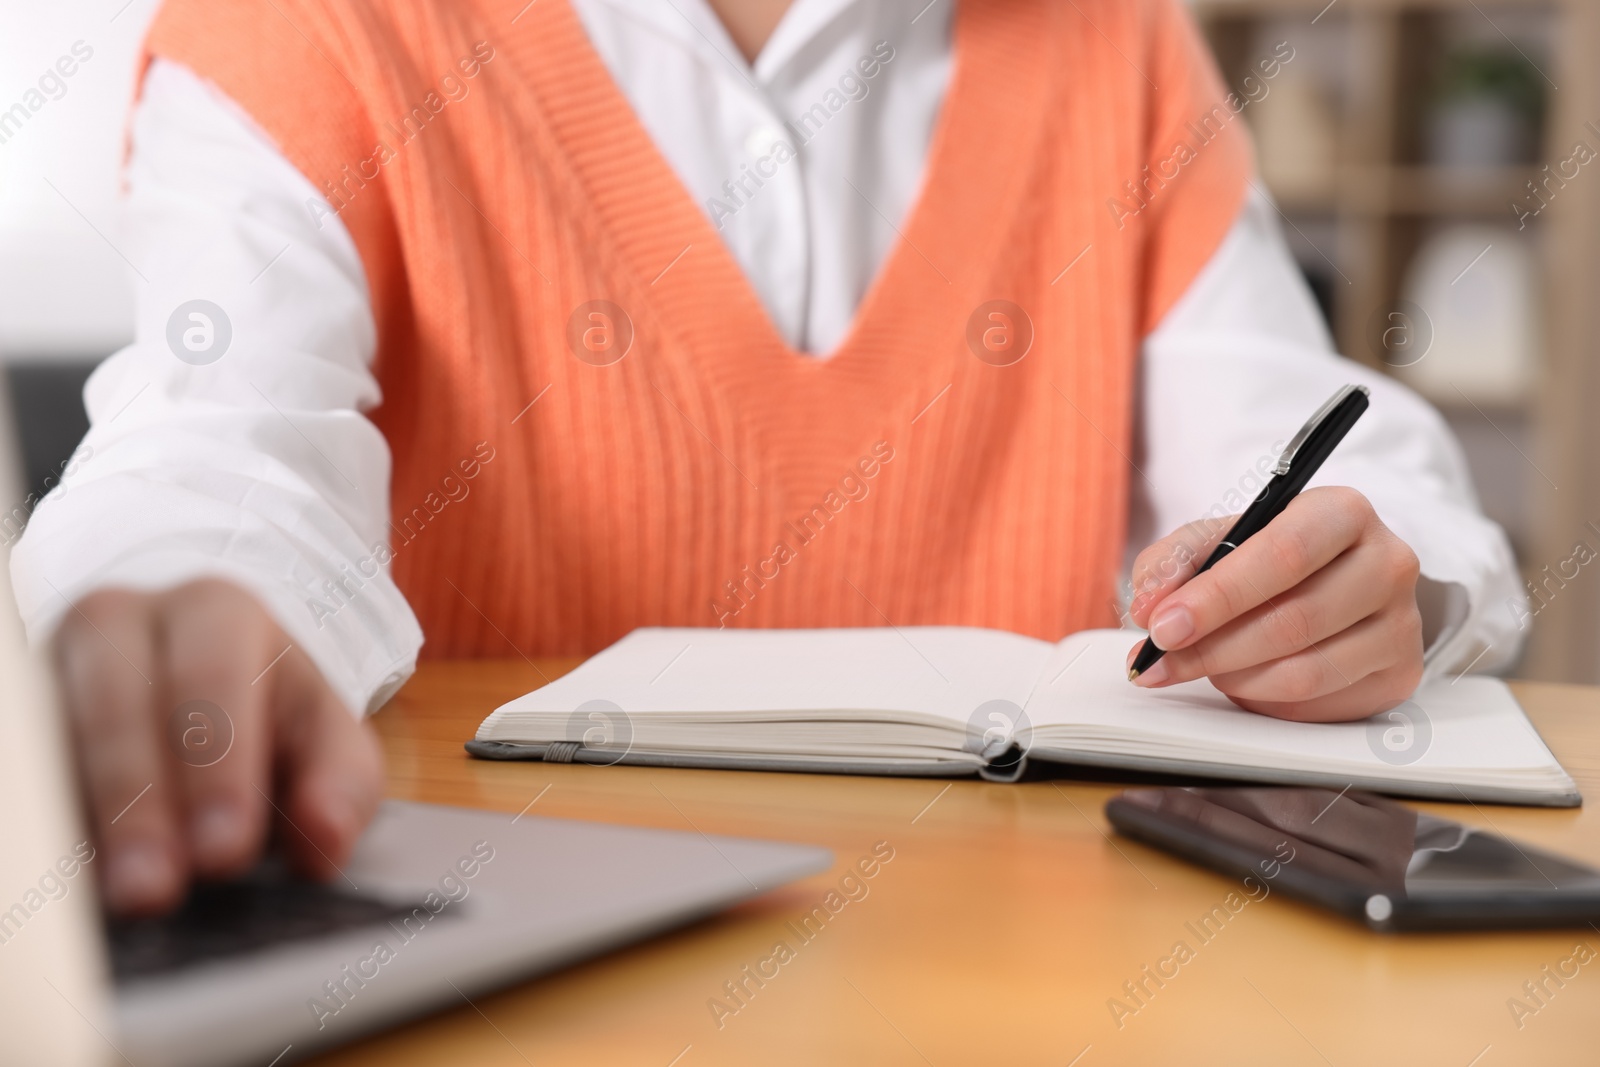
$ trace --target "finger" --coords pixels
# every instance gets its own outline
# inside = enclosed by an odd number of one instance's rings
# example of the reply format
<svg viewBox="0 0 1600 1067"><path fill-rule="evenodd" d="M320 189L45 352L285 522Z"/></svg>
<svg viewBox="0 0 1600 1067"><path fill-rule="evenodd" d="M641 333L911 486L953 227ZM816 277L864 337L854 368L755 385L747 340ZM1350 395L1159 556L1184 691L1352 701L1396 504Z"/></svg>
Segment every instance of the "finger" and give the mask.
<svg viewBox="0 0 1600 1067"><path fill-rule="evenodd" d="M156 711L157 656L148 598L132 593L108 590L85 599L63 623L55 644L64 700L75 737L81 780L91 821L106 858L100 872L106 904L115 913L152 913L177 904L187 880L187 856L175 823L168 765Z"/></svg>
<svg viewBox="0 0 1600 1067"><path fill-rule="evenodd" d="M1356 684L1369 674L1397 665L1402 655L1392 621L1384 616L1377 616L1291 655L1211 677L1212 684L1231 697L1268 701L1307 702Z"/></svg>
<svg viewBox="0 0 1600 1067"><path fill-rule="evenodd" d="M1383 544L1361 544L1349 550L1291 590L1251 610L1189 647L1168 653L1151 669L1134 681L1143 686L1155 686L1226 674L1287 657L1328 639L1380 611L1394 599L1394 590L1370 578L1380 571L1388 549Z"/></svg>
<svg viewBox="0 0 1600 1067"><path fill-rule="evenodd" d="M167 739L173 755L183 827L195 872L210 878L242 873L260 853L268 825L263 790L269 789L269 747L265 720L266 690L253 682L277 650L270 647L275 628L244 591L217 581L187 585L164 598L158 610L166 679L164 710L168 717Z"/></svg>
<svg viewBox="0 0 1600 1067"><path fill-rule="evenodd" d="M1149 631L1158 648L1168 651L1185 648L1247 612L1294 587L1333 560L1358 539L1375 516L1365 497L1351 489L1322 488L1298 495L1278 517L1209 570L1199 575L1164 599L1153 614Z"/></svg>
<svg viewBox="0 0 1600 1067"><path fill-rule="evenodd" d="M1213 679L1213 684L1236 704L1254 712L1297 721L1342 721L1367 717L1401 702L1413 692L1421 677L1421 656L1405 650L1411 640L1386 624L1373 619L1311 649L1265 665Z"/></svg>
<svg viewBox="0 0 1600 1067"><path fill-rule="evenodd" d="M1186 524L1143 550L1136 558L1131 569L1131 581L1134 594L1129 606L1129 616L1136 626L1145 626L1151 611L1163 597L1190 579L1238 517L1234 515L1220 518L1207 518Z"/></svg>
<svg viewBox="0 0 1600 1067"><path fill-rule="evenodd" d="M1415 689L1421 670L1405 663L1369 675L1355 685L1312 701L1296 702L1261 701L1230 697L1238 706L1254 713L1296 722L1342 722L1359 720L1400 705Z"/></svg>
<svg viewBox="0 0 1600 1067"><path fill-rule="evenodd" d="M282 842L295 868L312 877L332 878L346 862L359 836L377 810L383 791L383 766L381 748L371 725L352 714L332 693L303 652L295 648L280 666L289 668L273 697L276 707L273 718L279 725L280 790L278 800Z"/></svg>

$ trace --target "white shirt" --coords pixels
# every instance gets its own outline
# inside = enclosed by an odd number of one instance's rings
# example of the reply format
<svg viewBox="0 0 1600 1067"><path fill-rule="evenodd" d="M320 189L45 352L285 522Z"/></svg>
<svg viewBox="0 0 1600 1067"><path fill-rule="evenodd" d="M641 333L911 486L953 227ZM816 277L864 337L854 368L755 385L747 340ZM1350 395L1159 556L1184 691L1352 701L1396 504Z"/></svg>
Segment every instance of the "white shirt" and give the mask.
<svg viewBox="0 0 1600 1067"><path fill-rule="evenodd" d="M40 505L12 559L19 603L33 639L46 640L74 600L101 586L163 589L203 576L226 577L254 593L354 710L379 706L414 669L421 629L387 571L364 581L359 595L330 619L310 610L387 533L390 453L365 413L381 400L371 368L377 338L363 268L351 237L317 192L238 106L184 68L161 60L150 67L132 126L128 206L138 237L128 256L144 278L134 342L101 365L84 392L92 427L64 484ZM782 333L796 348L826 354L844 333L914 201L952 66L951 3L907 4L902 0L795 0L753 66L744 62L704 0L574 0L599 55L680 178L713 219ZM1357 381L1372 388L1372 407L1315 480L1358 488L1421 559L1428 670L1495 667L1514 658L1521 587L1504 534L1479 513L1460 451L1437 413L1393 380L1335 355L1319 314L1282 240L1273 204L1256 192L1206 267L1143 345L1128 553L1191 519L1240 511L1259 487L1263 462L1339 385ZM176 357L193 299L222 307L233 337L223 357L201 366ZM854 98L822 123L797 122L832 88ZM840 82L867 55L881 59L874 78ZM805 140L798 158L772 163L777 142ZM765 157L761 184L737 181Z"/></svg>

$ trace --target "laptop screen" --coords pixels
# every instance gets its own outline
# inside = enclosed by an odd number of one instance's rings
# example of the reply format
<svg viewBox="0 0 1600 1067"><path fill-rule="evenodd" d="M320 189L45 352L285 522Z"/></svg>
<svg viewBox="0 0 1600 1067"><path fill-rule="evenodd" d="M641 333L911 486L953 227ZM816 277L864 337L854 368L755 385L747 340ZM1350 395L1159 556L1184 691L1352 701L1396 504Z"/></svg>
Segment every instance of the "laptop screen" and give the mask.
<svg viewBox="0 0 1600 1067"><path fill-rule="evenodd" d="M17 532L8 524L0 545L0 816L6 825L5 846L0 851L0 1003L5 1004L5 1053L12 1062L81 1065L106 1063L117 1055L102 1033L109 1034L105 955L94 888L93 850L80 819L65 744L65 729L49 675L26 645L10 581L10 550ZM0 373L0 512L13 517L28 511L10 398Z"/></svg>

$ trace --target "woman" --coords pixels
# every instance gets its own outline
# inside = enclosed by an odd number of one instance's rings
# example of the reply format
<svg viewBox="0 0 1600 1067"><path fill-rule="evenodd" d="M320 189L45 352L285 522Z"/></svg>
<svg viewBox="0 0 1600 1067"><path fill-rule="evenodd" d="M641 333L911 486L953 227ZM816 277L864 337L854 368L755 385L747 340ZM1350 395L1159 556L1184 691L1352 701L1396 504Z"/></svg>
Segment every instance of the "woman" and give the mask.
<svg viewBox="0 0 1600 1067"><path fill-rule="evenodd" d="M129 161L130 206L144 233L131 258L144 278L138 340L99 370L85 393L94 423L76 478L40 508L15 557L18 594L34 637L55 640L113 908L137 913L171 906L190 877L238 872L260 852L274 807L301 866L325 874L346 855L381 795L381 757L360 713L379 707L411 671L424 633L437 656L590 653L638 625L986 625L1051 637L1115 619L1123 562L1158 531L1180 527L1133 560L1130 617L1170 653L1139 685L1206 676L1248 710L1299 719L1356 719L1401 701L1429 669L1500 662L1515 650L1506 598L1519 595L1504 537L1477 512L1457 451L1436 415L1399 387L1335 356L1251 173L1241 114L1294 56L1293 41L1265 53L1240 94L1224 89L1175 0L794 0L350 0L171 0L155 22ZM1370 384L1374 406L1309 492L1213 572L1185 584L1228 514L1247 501L1283 439L1346 380ZM229 731L224 759L195 758L182 740L195 728Z"/></svg>

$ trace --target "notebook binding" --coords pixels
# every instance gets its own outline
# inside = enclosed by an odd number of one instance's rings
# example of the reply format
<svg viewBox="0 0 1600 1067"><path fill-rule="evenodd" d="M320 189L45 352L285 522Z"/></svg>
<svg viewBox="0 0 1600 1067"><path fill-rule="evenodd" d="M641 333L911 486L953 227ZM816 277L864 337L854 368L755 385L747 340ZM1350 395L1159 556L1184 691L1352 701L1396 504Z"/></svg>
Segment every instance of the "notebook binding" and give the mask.
<svg viewBox="0 0 1600 1067"><path fill-rule="evenodd" d="M544 756L544 762L567 763L572 762L576 754L582 747L581 742L571 741L551 742L546 748Z"/></svg>

